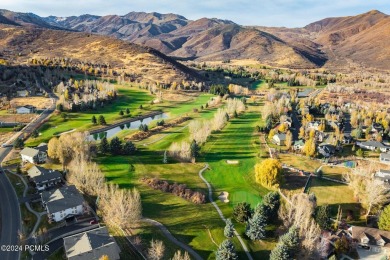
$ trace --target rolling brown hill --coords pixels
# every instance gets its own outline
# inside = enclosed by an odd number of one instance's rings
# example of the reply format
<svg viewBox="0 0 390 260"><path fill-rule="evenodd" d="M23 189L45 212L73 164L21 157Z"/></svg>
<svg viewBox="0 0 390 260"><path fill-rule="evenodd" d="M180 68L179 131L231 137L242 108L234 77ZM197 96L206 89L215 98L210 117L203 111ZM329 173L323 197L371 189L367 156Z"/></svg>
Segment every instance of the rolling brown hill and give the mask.
<svg viewBox="0 0 390 260"><path fill-rule="evenodd" d="M388 43L390 40L390 16L375 10L356 16L328 18L312 23L302 28L287 28L257 27L258 29L266 31L277 36L293 45L298 44L307 48L317 48L327 55L328 59L324 66L330 68L346 68L352 66L372 67L381 69L390 70L390 46Z"/></svg>
<svg viewBox="0 0 390 260"><path fill-rule="evenodd" d="M159 52L153 49L130 43L110 37L84 33L59 30L52 30L39 28L4 25L0 24L0 54L13 64L19 65L25 64L28 59L35 58L69 58L83 62L98 64L108 64L113 68L127 72L133 75L140 80L148 82L167 82L187 80L199 80L200 76L194 71Z"/></svg>
<svg viewBox="0 0 390 260"><path fill-rule="evenodd" d="M151 47L167 55L180 59L206 61L237 59L249 59L276 66L298 68L326 67L331 68L348 68L352 66L372 67L382 69L390 69L390 48L388 43L390 39L390 27L389 16L378 11L372 11L356 16L328 18L312 23L302 28L284 28L255 26L247 27L238 25L231 21L225 20L204 18L192 21L180 15L137 12L132 12L122 16L115 15L103 16L86 15L61 18L52 16L44 18L30 14L15 13L8 11L7 20L20 23L23 19L23 25L30 25L48 28L58 28L88 32L112 36L124 40Z"/></svg>

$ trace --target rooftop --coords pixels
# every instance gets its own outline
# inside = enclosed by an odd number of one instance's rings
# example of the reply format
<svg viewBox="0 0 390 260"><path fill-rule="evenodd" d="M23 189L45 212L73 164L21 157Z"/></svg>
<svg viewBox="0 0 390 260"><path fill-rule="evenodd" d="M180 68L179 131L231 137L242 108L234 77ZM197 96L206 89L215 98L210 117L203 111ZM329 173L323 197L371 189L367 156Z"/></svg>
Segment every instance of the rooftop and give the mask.
<svg viewBox="0 0 390 260"><path fill-rule="evenodd" d="M110 260L119 259L120 250L116 243L114 238L110 236L106 227L100 227L100 228L88 231L78 234L64 238L64 246L67 258L74 260L82 260L99 259L102 255L107 255Z"/></svg>
<svg viewBox="0 0 390 260"><path fill-rule="evenodd" d="M36 156L39 152L40 151L34 148L29 147L25 147L20 153L22 155L23 155L27 156L32 157Z"/></svg>
<svg viewBox="0 0 390 260"><path fill-rule="evenodd" d="M39 183L53 179L63 178L60 172L53 170L47 169L39 166L35 166L34 164L34 166L30 168L27 172L29 177L33 179L35 183Z"/></svg>
<svg viewBox="0 0 390 260"><path fill-rule="evenodd" d="M41 196L43 204L46 204L49 213L53 213L71 208L84 204L83 196L79 192L74 185L70 186L65 186L54 190L42 192Z"/></svg>

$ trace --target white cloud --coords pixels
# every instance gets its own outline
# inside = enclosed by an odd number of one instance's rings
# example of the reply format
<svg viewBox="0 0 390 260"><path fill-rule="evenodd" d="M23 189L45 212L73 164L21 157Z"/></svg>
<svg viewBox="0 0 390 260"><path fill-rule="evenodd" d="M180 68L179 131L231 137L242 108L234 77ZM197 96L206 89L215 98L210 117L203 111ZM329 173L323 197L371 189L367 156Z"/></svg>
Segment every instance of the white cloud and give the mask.
<svg viewBox="0 0 390 260"><path fill-rule="evenodd" d="M326 17L353 15L376 9L386 13L390 13L390 6L387 0L377 0L373 1L361 0L326 1L310 0L227 0L223 1L219 0L149 0L151 1L121 0L54 0L1 0L1 8L23 12L32 12L42 16L54 15L59 16L66 16L86 14L86 13L100 15L117 14L122 15L132 11L144 11L149 12L153 11L165 13L171 12L183 15L190 19L197 19L203 17L214 17L231 20L240 24L249 25L283 26L292 27L302 26Z"/></svg>

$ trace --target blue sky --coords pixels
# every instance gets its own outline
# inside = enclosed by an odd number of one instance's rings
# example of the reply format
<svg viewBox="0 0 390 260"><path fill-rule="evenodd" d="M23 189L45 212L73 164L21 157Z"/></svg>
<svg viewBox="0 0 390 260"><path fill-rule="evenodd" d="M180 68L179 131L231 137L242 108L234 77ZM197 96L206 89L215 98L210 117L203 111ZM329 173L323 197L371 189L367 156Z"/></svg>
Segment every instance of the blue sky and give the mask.
<svg viewBox="0 0 390 260"><path fill-rule="evenodd" d="M292 27L300 27L321 19L328 17L354 15L366 12L375 9L390 15L390 0L384 0L271 0L179 0L91 0L1 0L0 4L0 8L14 11L25 12L32 12L42 16L54 15L59 16L66 16L86 14L106 15L111 14L117 14L122 15L132 11L139 11L167 13L175 13L180 14L190 19L198 19L203 17L228 19L240 24L245 25L281 26Z"/></svg>

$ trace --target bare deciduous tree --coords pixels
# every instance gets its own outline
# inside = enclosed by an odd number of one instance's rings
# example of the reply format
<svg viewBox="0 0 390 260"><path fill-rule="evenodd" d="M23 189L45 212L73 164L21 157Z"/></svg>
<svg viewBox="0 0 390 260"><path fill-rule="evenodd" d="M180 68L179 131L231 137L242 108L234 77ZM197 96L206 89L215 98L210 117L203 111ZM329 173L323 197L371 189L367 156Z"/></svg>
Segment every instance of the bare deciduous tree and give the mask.
<svg viewBox="0 0 390 260"><path fill-rule="evenodd" d="M150 247L148 251L148 259L153 260L159 260L163 258L165 250L165 247L162 241L158 240L153 240L153 238L150 244Z"/></svg>
<svg viewBox="0 0 390 260"><path fill-rule="evenodd" d="M183 253L180 250L176 251L176 252L173 257L172 260L189 260L191 259L187 251L186 251L182 254Z"/></svg>

